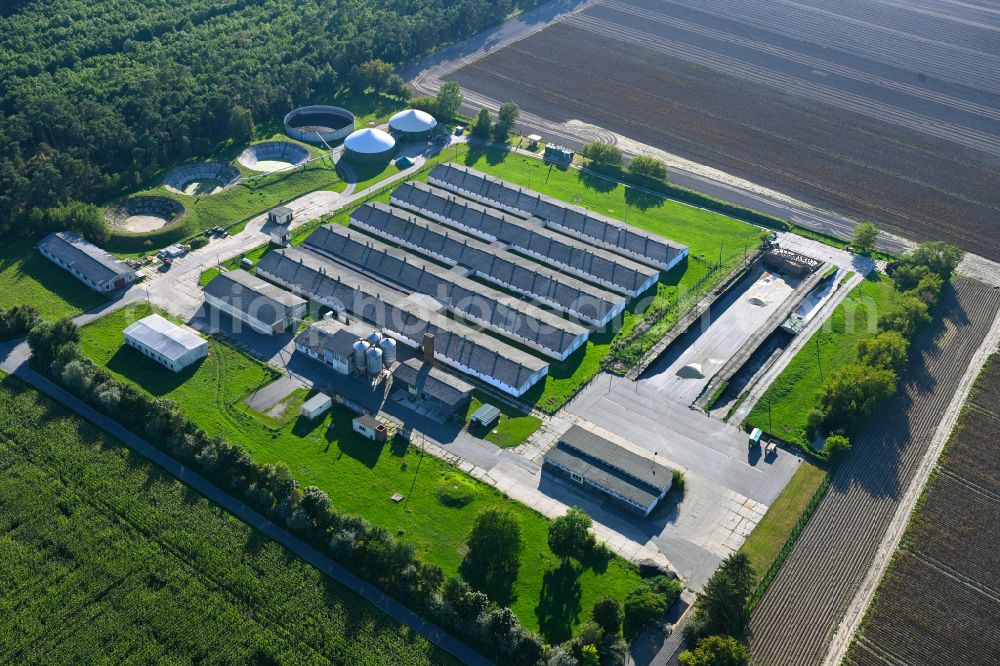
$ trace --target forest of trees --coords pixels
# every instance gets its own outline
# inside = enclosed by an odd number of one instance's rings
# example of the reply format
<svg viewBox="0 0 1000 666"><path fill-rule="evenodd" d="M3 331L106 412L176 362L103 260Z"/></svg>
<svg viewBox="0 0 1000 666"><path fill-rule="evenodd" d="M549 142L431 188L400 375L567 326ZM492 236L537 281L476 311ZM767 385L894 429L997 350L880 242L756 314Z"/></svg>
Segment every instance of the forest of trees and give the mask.
<svg viewBox="0 0 1000 666"><path fill-rule="evenodd" d="M51 0L23 0L0 5L0 234L29 226L23 215L28 209L54 207L72 200L94 201L144 181L164 167L210 152L225 140L247 141L255 123L279 119L288 109L330 93L360 77L359 65L375 58L398 65L496 24L516 9L537 5L539 0L187 0L170 3L154 0Z"/></svg>

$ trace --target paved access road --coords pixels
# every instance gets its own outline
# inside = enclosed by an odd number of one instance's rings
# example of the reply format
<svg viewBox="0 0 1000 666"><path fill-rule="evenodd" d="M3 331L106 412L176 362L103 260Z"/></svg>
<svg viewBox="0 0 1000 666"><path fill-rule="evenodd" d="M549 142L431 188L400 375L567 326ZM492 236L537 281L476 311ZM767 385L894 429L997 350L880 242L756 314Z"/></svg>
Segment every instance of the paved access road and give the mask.
<svg viewBox="0 0 1000 666"><path fill-rule="evenodd" d="M871 566L877 550L953 396L967 368L993 324L1000 304L1000 291L971 280L957 279L941 298L940 320L916 339L908 367L901 377L899 392L880 409L883 418L874 418L855 440L853 450L837 471L829 490L751 619L751 651L756 663L766 666L808 666L822 663L835 630Z"/></svg>

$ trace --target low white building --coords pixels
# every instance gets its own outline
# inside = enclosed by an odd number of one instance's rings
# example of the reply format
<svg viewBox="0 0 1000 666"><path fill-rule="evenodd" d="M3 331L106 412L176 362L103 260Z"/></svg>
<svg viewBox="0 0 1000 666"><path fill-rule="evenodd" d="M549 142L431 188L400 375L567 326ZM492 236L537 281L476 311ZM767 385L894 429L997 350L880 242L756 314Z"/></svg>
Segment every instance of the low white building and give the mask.
<svg viewBox="0 0 1000 666"><path fill-rule="evenodd" d="M301 405L300 414L307 419L314 419L326 413L332 406L333 402L332 398L324 393L318 393Z"/></svg>
<svg viewBox="0 0 1000 666"><path fill-rule="evenodd" d="M125 343L174 372L180 371L208 355L208 343L188 326L174 324L156 313L130 325L124 331Z"/></svg>
<svg viewBox="0 0 1000 666"><path fill-rule="evenodd" d="M352 424L352 429L357 433L366 438L376 442L383 442L387 441L387 431L386 427L371 415L364 414L353 419Z"/></svg>
<svg viewBox="0 0 1000 666"><path fill-rule="evenodd" d="M305 316L308 304L306 300L267 282L243 270L234 270L221 273L211 280L204 288L205 303L237 320L248 324L253 330L266 335L280 334L290 328L294 330L297 323Z"/></svg>

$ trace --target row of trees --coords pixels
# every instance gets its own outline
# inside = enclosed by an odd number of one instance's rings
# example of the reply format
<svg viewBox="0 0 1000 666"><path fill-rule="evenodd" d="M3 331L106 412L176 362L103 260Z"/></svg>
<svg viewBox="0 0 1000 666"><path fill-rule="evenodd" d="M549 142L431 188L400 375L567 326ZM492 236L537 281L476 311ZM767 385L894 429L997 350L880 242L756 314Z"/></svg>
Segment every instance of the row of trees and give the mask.
<svg viewBox="0 0 1000 666"><path fill-rule="evenodd" d="M502 662L530 666L541 663L547 650L539 637L523 628L511 610L493 603L488 596L457 577L446 579L440 567L420 561L410 543L394 538L385 528L372 525L362 517L346 514L332 506L326 494L315 487L301 488L285 465L261 465L253 461L245 449L222 438L210 436L187 417L172 401L152 397L130 384L118 380L83 356L79 349L80 331L70 319L36 325L28 334L33 366L91 405L237 496L374 584Z"/></svg>
<svg viewBox="0 0 1000 666"><path fill-rule="evenodd" d="M623 172L629 176L629 180L638 186L654 188L667 182L668 178L667 168L663 162L650 156L639 155L632 158L626 167L624 167L624 154L618 147L604 142L595 141L585 144L580 152L602 171Z"/></svg>
<svg viewBox="0 0 1000 666"><path fill-rule="evenodd" d="M507 102L499 107L495 122L489 110L485 108L481 109L474 120L470 130L472 136L485 141L492 140L499 143L505 143L515 128L520 114L518 105L513 102Z"/></svg>
<svg viewBox="0 0 1000 666"><path fill-rule="evenodd" d="M478 515L467 539L468 551L461 565L462 578L446 578L439 567L419 561L411 544L393 537L386 529L335 509L324 492L314 487L301 488L285 465L258 465L244 449L220 437L212 437L194 423L170 400L153 398L131 384L118 380L80 354L80 331L70 319L40 324L30 308L20 306L0 312L0 318L34 323L28 335L32 366L53 378L69 391L231 492L360 575L489 654L496 654L504 664L575 666L613 666L623 663L629 641L651 624L660 620L681 594L681 582L662 576L650 579L629 593L624 604L610 597L599 600L576 637L553 649L522 627L511 610L497 603L498 591L511 585L517 576L524 544L520 523L508 508L489 508ZM571 561L607 561L613 554L594 537L591 517L574 507L549 524L548 545L567 567Z"/></svg>
<svg viewBox="0 0 1000 666"><path fill-rule="evenodd" d="M255 124L274 121L295 106L320 99L358 81L391 94L406 93L401 79L387 69L497 24L514 11L538 4L538 0L387 0L271 0L265 3L242 0L186 0L172 3L138 0L97 3L84 0L63 0L58 3L21 3L1 13L0 76L4 83L0 92L0 234L24 229L24 214L34 208L55 208L73 200L94 201L144 182L162 169L191 158L206 155L225 142L242 143L252 138Z"/></svg>
<svg viewBox="0 0 1000 666"><path fill-rule="evenodd" d="M867 421L878 404L896 391L898 374L906 364L911 340L918 330L932 321L930 311L936 304L942 289L962 258L963 252L952 245L937 241L921 244L903 257L889 270L900 295L894 309L879 315L876 334L861 341L858 346L856 362L840 367L823 383L818 392L820 406L808 415L809 435L832 433L827 439L825 452L833 459L841 458L851 447L847 436Z"/></svg>
<svg viewBox="0 0 1000 666"><path fill-rule="evenodd" d="M692 650L687 650L678 657L682 666L746 666L749 662L749 653L743 642L745 638L750 615L749 602L756 580L749 556L740 551L727 557L706 584L690 619L684 627L685 639L694 646Z"/></svg>

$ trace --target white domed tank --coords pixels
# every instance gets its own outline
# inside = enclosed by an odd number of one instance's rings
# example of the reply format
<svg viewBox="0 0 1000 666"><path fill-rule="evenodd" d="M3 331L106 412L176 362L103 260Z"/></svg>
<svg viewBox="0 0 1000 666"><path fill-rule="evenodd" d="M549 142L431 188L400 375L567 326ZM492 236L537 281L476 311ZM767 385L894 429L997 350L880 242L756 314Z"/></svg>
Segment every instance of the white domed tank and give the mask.
<svg viewBox="0 0 1000 666"><path fill-rule="evenodd" d="M353 343L353 361L355 369L359 372L363 371L366 367L367 360L366 353L369 348L369 344L365 340L359 339Z"/></svg>
<svg viewBox="0 0 1000 666"><path fill-rule="evenodd" d="M384 367L388 368L390 367L396 362L396 343L393 339L386 337L379 342L379 348L382 350Z"/></svg>
<svg viewBox="0 0 1000 666"><path fill-rule="evenodd" d="M382 356L383 356L381 349L376 346L369 347L366 353L368 374L373 376L379 374L383 368Z"/></svg>
<svg viewBox="0 0 1000 666"><path fill-rule="evenodd" d="M369 345L373 347L379 344L382 337L377 330L371 332L366 338Z"/></svg>

